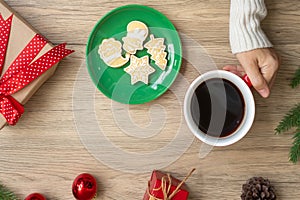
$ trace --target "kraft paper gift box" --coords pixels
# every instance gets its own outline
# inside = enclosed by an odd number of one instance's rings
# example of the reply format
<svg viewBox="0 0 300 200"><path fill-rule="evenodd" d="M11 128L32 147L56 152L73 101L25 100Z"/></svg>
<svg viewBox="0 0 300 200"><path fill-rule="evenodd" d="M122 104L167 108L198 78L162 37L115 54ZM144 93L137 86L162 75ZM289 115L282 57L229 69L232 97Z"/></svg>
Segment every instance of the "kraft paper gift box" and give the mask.
<svg viewBox="0 0 300 200"><path fill-rule="evenodd" d="M9 67L20 53L27 45L37 33L35 29L23 19L2 0L0 0L0 12L4 20L6 20L13 15L11 26L10 35L8 42L6 54L3 69L1 75L2 76ZM57 67L57 63L50 68L22 89L11 95L13 97L21 104L24 105L41 86L46 80L53 75ZM47 41L47 43L37 55L32 62L36 60L44 54L53 48L53 45ZM7 123L7 122L4 116L0 113L0 129L4 127Z"/></svg>

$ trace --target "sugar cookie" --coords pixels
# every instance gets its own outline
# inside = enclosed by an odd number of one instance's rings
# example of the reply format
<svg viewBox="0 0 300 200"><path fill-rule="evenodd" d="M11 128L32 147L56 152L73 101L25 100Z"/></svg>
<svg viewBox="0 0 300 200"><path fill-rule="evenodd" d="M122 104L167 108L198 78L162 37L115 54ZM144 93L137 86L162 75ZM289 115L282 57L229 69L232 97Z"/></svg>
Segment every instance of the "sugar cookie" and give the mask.
<svg viewBox="0 0 300 200"><path fill-rule="evenodd" d="M127 36L122 38L123 42L124 42L123 47L123 49L127 52L131 54L135 54L137 50L142 50L143 48L143 43L146 38L147 38L148 34L148 27L143 23L139 21L131 21L127 26Z"/></svg>
<svg viewBox="0 0 300 200"><path fill-rule="evenodd" d="M166 47L164 44L164 38L154 38L154 36L152 35L150 35L150 41L149 41L144 45L147 50L148 48L147 52L151 55L151 59L155 61L155 64L163 70L165 70L165 69L167 65L167 60L166 58L167 54L165 51Z"/></svg>
<svg viewBox="0 0 300 200"><path fill-rule="evenodd" d="M149 63L149 58L148 56L144 56L140 58L137 57L133 55L131 55L130 58L130 65L124 69L125 72L131 75L131 84L133 85L139 81L143 82L146 84L148 84L148 79L149 75L156 71L155 70L155 69L150 66Z"/></svg>
<svg viewBox="0 0 300 200"><path fill-rule="evenodd" d="M99 47L99 48L98 52L101 58L107 65L111 67L116 68L120 67L124 65L128 62L130 55L128 54L126 54L126 58L122 57L122 46L121 42L114 39L115 38L111 38L109 39L104 39Z"/></svg>

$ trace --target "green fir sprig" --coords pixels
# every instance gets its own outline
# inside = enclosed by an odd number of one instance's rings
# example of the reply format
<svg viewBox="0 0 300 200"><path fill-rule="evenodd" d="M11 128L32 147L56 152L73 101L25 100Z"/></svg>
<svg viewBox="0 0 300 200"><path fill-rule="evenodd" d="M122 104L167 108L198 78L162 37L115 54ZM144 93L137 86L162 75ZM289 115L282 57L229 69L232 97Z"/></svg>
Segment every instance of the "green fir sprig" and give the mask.
<svg viewBox="0 0 300 200"><path fill-rule="evenodd" d="M300 154L300 128L298 128L294 136L293 137L294 140L293 145L290 150L290 161L294 163L295 163L299 160Z"/></svg>
<svg viewBox="0 0 300 200"><path fill-rule="evenodd" d="M275 133L278 134L285 132L289 130L294 127L300 127L300 103L299 103L290 110L284 117L280 122L275 130Z"/></svg>
<svg viewBox="0 0 300 200"><path fill-rule="evenodd" d="M0 184L0 199L3 200L19 200L14 193L10 191L4 186Z"/></svg>
<svg viewBox="0 0 300 200"><path fill-rule="evenodd" d="M296 128L296 132L293 137L294 141L292 146L290 149L289 160L294 163L297 163L300 157L300 103L298 103L285 115L276 128L275 131L276 134L280 134L289 130L292 128ZM300 83L300 69L298 69L295 74L295 75L290 84L292 88L296 88Z"/></svg>
<svg viewBox="0 0 300 200"><path fill-rule="evenodd" d="M300 68L296 71L295 75L290 84L292 88L296 88L299 84L300 86Z"/></svg>

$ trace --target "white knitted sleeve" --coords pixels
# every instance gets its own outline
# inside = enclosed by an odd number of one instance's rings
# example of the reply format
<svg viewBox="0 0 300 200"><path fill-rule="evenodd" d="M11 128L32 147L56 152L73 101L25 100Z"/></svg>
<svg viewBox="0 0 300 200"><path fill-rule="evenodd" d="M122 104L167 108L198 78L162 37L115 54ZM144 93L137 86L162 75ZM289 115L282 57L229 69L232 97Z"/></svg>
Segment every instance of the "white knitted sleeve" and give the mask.
<svg viewBox="0 0 300 200"><path fill-rule="evenodd" d="M251 50L259 48L272 47L271 43L266 36L261 28L260 23L267 15L267 10L263 0L231 0L230 17L230 42L233 55L234 54Z"/></svg>

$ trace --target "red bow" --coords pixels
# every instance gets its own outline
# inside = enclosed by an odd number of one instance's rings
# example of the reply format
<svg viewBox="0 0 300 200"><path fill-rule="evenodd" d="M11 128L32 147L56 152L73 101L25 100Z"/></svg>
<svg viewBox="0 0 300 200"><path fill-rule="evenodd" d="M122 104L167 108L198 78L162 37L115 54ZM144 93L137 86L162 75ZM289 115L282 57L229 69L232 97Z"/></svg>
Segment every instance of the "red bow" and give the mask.
<svg viewBox="0 0 300 200"><path fill-rule="evenodd" d="M6 118L7 122L11 125L15 125L23 113L24 111L23 105L22 105L15 99L11 95L22 89L49 69L65 57L75 51L64 48L67 44L61 44L53 48L43 55L37 59L38 60L33 61L39 53L48 42L40 35L36 34L33 38L22 51L17 57L14 61L9 67L0 80L0 113ZM3 19L0 14L0 74L3 68L7 49L13 15L6 20Z"/></svg>

